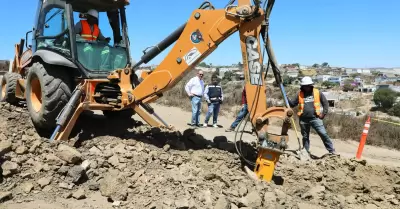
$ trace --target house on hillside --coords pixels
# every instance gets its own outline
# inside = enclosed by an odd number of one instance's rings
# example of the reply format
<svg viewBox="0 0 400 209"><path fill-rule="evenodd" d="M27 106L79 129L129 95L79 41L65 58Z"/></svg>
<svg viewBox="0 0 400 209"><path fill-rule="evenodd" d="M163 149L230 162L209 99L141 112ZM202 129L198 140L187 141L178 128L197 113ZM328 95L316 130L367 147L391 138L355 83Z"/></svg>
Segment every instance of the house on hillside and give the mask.
<svg viewBox="0 0 400 209"><path fill-rule="evenodd" d="M400 83L400 76L397 76L393 73L381 73L377 75L379 76L375 78L375 83L378 84L389 82L395 82L399 81Z"/></svg>
<svg viewBox="0 0 400 209"><path fill-rule="evenodd" d="M318 82L323 82L328 81L330 77L333 77L330 75L318 75L317 74L316 79Z"/></svg>
<svg viewBox="0 0 400 209"><path fill-rule="evenodd" d="M396 92L400 93L400 88L399 86L395 86L390 84L377 84L376 86L376 90L381 89L390 89Z"/></svg>
<svg viewBox="0 0 400 209"><path fill-rule="evenodd" d="M288 71L284 74L292 78L297 78L299 76L299 72L297 71Z"/></svg>
<svg viewBox="0 0 400 209"><path fill-rule="evenodd" d="M331 76L333 77L329 77L328 80L330 82L340 84L342 82L342 78L338 76Z"/></svg>
<svg viewBox="0 0 400 209"><path fill-rule="evenodd" d="M316 78L314 77L318 74L316 70L311 68L306 69L300 70L300 74L303 76L309 76L313 78Z"/></svg>
<svg viewBox="0 0 400 209"><path fill-rule="evenodd" d="M331 107L335 108L335 106L339 100L339 95L335 94L337 93L331 92L322 92L326 98L329 104L329 107Z"/></svg>

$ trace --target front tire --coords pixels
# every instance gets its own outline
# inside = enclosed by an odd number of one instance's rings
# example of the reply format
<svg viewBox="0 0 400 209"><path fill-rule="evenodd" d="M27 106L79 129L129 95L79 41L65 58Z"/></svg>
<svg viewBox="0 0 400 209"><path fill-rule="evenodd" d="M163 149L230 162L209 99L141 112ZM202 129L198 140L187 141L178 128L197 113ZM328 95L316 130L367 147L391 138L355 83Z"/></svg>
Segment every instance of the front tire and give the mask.
<svg viewBox="0 0 400 209"><path fill-rule="evenodd" d="M71 97L71 79L66 71L61 66L48 65L37 62L33 64L29 71L26 82L26 95L27 107L33 123L37 129L38 128L44 131L52 131L56 126L56 118L60 112L68 102Z"/></svg>
<svg viewBox="0 0 400 209"><path fill-rule="evenodd" d="M18 84L18 80L21 79L21 75L20 74L7 72L8 73L5 73L1 80L0 85L1 89L0 94L0 101L3 102L7 102L11 104L15 104L18 103L18 100L16 96L16 89Z"/></svg>

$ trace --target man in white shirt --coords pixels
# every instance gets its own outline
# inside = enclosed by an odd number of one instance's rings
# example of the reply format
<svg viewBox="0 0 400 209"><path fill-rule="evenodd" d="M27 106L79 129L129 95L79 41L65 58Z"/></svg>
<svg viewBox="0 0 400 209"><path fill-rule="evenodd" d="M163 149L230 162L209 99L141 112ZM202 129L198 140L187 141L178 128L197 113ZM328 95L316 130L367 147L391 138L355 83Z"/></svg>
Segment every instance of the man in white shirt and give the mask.
<svg viewBox="0 0 400 209"><path fill-rule="evenodd" d="M201 103L202 97L204 93L204 83L203 78L204 74L203 71L199 71L195 77L191 78L187 84L185 86L185 90L189 97L190 97L192 106L192 114L191 125L194 126L199 126L200 117Z"/></svg>

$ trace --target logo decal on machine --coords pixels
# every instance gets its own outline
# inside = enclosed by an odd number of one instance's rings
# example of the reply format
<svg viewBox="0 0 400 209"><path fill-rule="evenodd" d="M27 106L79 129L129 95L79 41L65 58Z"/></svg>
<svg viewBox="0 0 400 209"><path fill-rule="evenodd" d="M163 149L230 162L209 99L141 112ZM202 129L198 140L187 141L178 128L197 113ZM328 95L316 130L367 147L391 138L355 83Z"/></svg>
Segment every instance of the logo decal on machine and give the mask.
<svg viewBox="0 0 400 209"><path fill-rule="evenodd" d="M200 59L201 54L199 50L195 47L194 47L183 57L185 61L188 64L186 65L190 65L193 64L199 57Z"/></svg>
<svg viewBox="0 0 400 209"><path fill-rule="evenodd" d="M262 66L259 61L260 55L258 51L258 40L253 36L248 36L246 39L246 47L248 64L249 72L250 83L253 85L263 85L262 77L261 72Z"/></svg>
<svg viewBox="0 0 400 209"><path fill-rule="evenodd" d="M200 43L203 39L202 35L199 30L197 30L193 32L190 37L191 41L196 44Z"/></svg>

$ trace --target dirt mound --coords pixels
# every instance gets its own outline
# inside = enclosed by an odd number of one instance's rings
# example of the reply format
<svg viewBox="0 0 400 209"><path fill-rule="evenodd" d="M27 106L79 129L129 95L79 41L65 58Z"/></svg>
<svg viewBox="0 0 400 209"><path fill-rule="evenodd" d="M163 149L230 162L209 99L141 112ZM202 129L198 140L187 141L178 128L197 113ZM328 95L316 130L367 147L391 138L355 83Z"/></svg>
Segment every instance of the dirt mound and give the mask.
<svg viewBox="0 0 400 209"><path fill-rule="evenodd" d="M323 208L398 208L400 199L400 169L367 165L365 161L357 161L333 157L302 163L292 156L283 156L276 169L276 175L272 183L251 180L243 171L241 161L237 154L232 151L232 145L223 140L210 142L190 131L183 133L154 129L133 121L115 121L109 122L102 116L83 116L80 120L80 129L76 130L74 145L63 142L50 142L36 134L25 108L0 103L0 202L11 203L32 202L42 200L49 202L61 197L71 201L80 201L95 193L100 193L110 204L102 208L118 207L123 208L268 208ZM254 150L249 146L247 153L254 158ZM96 127L93 122L93 117L96 117Z"/></svg>

